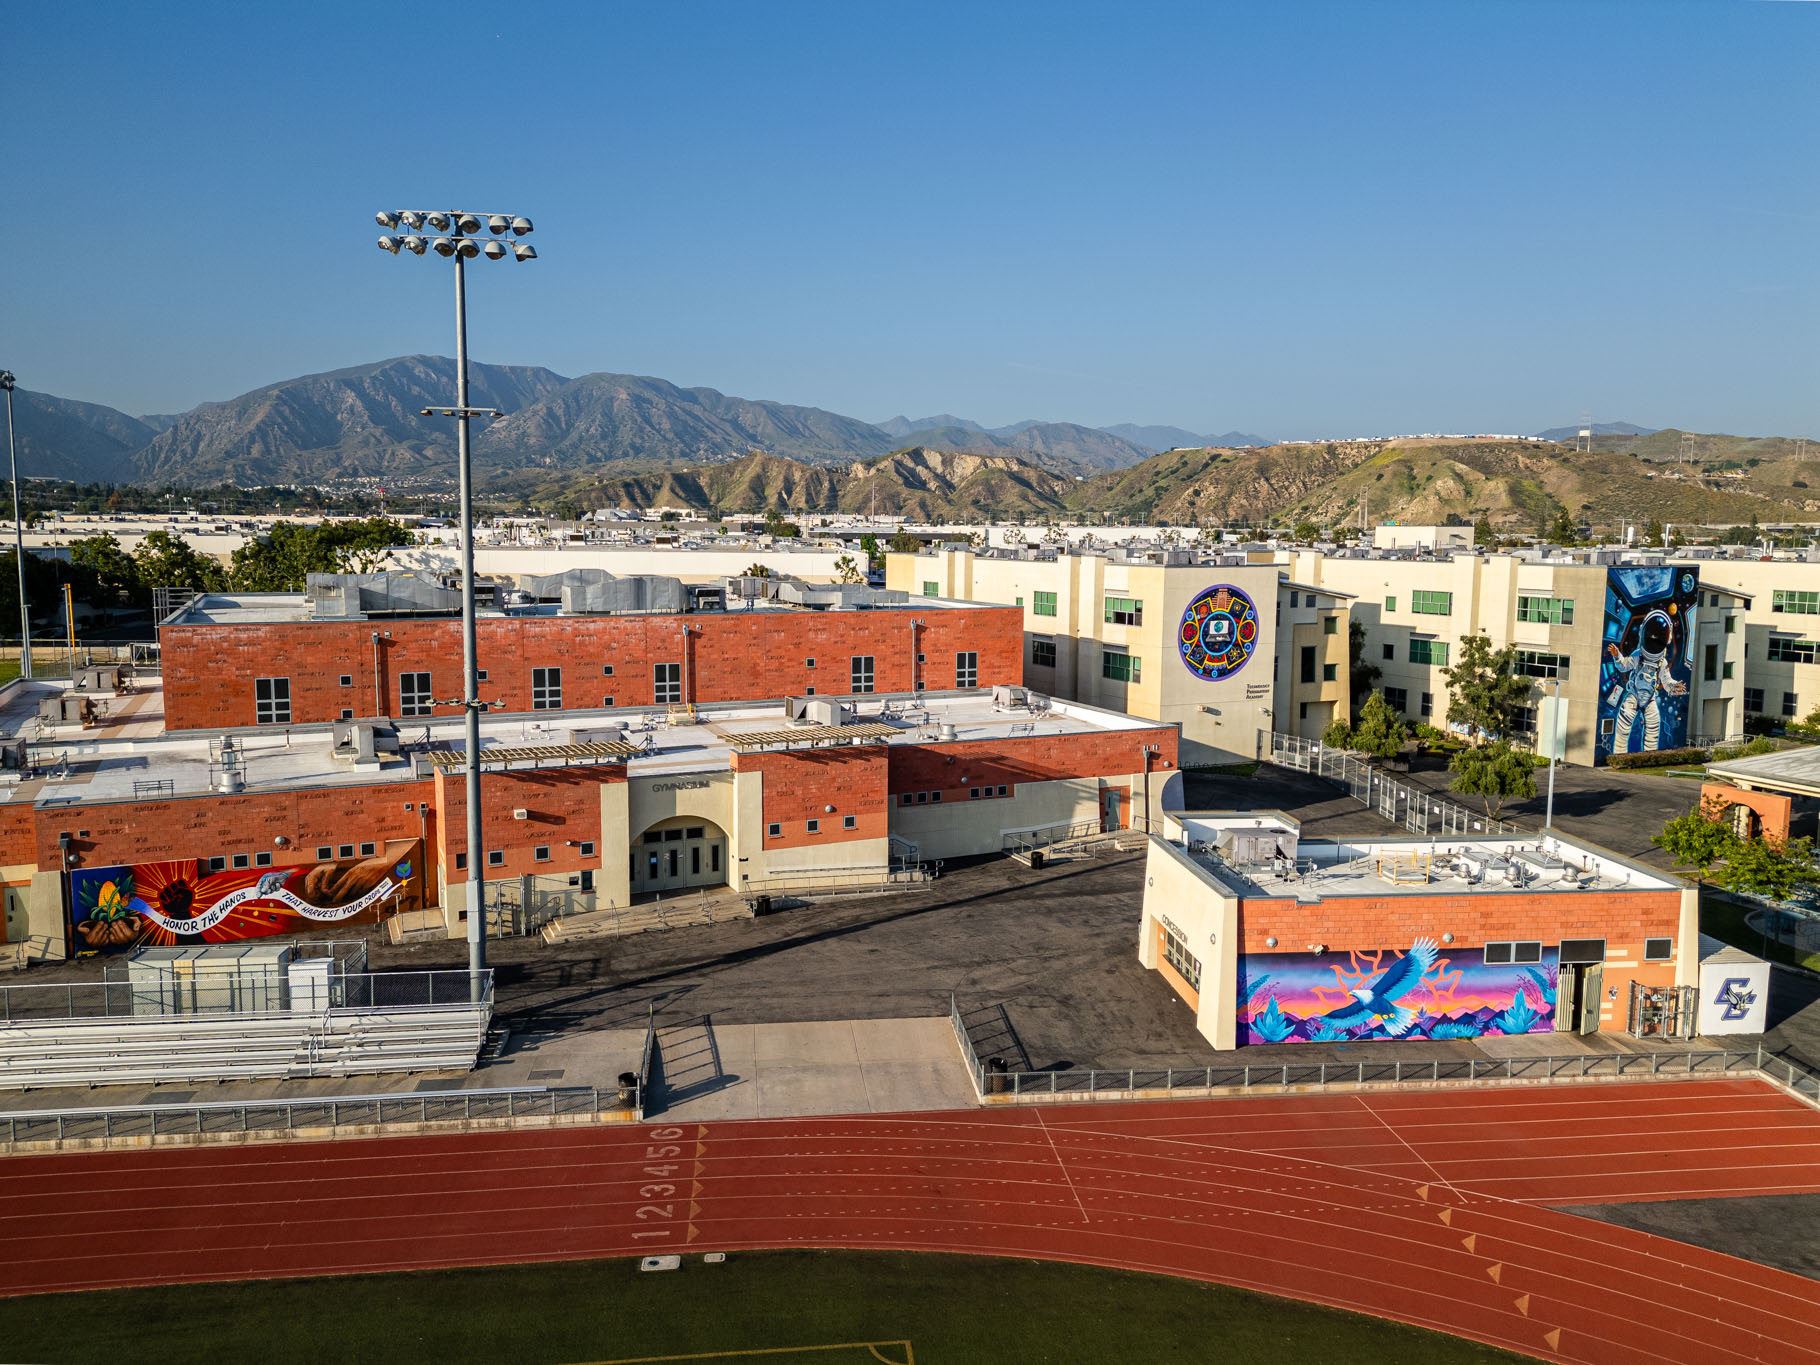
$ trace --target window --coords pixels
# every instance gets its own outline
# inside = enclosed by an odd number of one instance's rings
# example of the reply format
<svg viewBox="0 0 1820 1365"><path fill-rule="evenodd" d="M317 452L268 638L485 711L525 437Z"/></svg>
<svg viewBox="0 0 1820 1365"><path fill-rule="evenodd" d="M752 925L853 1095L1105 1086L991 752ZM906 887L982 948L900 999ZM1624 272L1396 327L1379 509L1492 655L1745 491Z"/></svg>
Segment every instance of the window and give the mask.
<svg viewBox="0 0 1820 1365"><path fill-rule="evenodd" d="M1606 955L1606 940L1562 940L1559 950L1559 962L1564 965L1604 962Z"/></svg>
<svg viewBox="0 0 1820 1365"><path fill-rule="evenodd" d="M1772 635L1768 640L1767 660L1773 662L1785 662L1803 664L1813 664L1816 658L1816 641L1793 637Z"/></svg>
<svg viewBox="0 0 1820 1365"><path fill-rule="evenodd" d="M926 804L928 799L928 792L918 792L916 795L916 804Z"/></svg>
<svg viewBox="0 0 1820 1365"><path fill-rule="evenodd" d="M334 855L332 846L317 846L315 852L316 857L318 861L327 861L333 859Z"/></svg>
<svg viewBox="0 0 1820 1365"><path fill-rule="evenodd" d="M1102 677L1108 680L1125 683L1134 683L1140 680L1140 658L1122 650L1113 650L1109 649L1102 654Z"/></svg>
<svg viewBox="0 0 1820 1365"><path fill-rule="evenodd" d="M1412 664L1447 666L1449 662L1449 642L1413 636L1409 642L1408 661Z"/></svg>
<svg viewBox="0 0 1820 1365"><path fill-rule="evenodd" d="M869 694L874 692L875 676L875 656L851 656L850 663L851 692L855 694Z"/></svg>
<svg viewBox="0 0 1820 1365"><path fill-rule="evenodd" d="M1795 614L1820 614L1820 591L1802 591L1775 589L1772 593L1772 612L1785 612Z"/></svg>
<svg viewBox="0 0 1820 1365"><path fill-rule="evenodd" d="M615 705L615 696L608 695L603 697L601 704L603 708L613 708Z"/></svg>
<svg viewBox="0 0 1820 1365"><path fill-rule="evenodd" d="M1017 596L1014 600L1014 605L1021 608L1025 605L1023 596Z"/></svg>
<svg viewBox="0 0 1820 1365"><path fill-rule="evenodd" d="M900 795L900 806L908 806L914 804L914 793L905 792Z"/></svg>
<svg viewBox="0 0 1820 1365"><path fill-rule="evenodd" d="M291 724L291 705L290 678L255 678L255 719L257 724Z"/></svg>
<svg viewBox="0 0 1820 1365"><path fill-rule="evenodd" d="M1483 951L1483 962L1487 965L1512 964L1536 964L1541 962L1541 943L1533 941L1491 942L1485 945Z"/></svg>
<svg viewBox="0 0 1820 1365"><path fill-rule="evenodd" d="M1531 707L1520 707L1514 711L1512 723L1514 732L1520 736L1526 736L1533 740L1537 733L1538 717L1538 709Z"/></svg>
<svg viewBox="0 0 1820 1365"><path fill-rule="evenodd" d="M614 676L614 665L608 664L603 666L602 675L608 677Z"/></svg>
<svg viewBox="0 0 1820 1365"><path fill-rule="evenodd" d="M1056 594L1051 592L1038 591L1033 592L1032 613L1039 616L1057 616Z"/></svg>
<svg viewBox="0 0 1820 1365"><path fill-rule="evenodd" d="M1321 675L1323 682L1330 682L1337 681L1337 664L1333 663L1327 663L1322 665Z"/></svg>
<svg viewBox="0 0 1820 1365"><path fill-rule="evenodd" d="M812 669L816 667L816 660L813 656L804 660L804 664L805 668Z"/></svg>
<svg viewBox="0 0 1820 1365"><path fill-rule="evenodd" d="M431 676L429 672L408 672L399 674L400 700L400 713L402 717L424 716L432 713Z"/></svg>
<svg viewBox="0 0 1820 1365"><path fill-rule="evenodd" d="M694 827L686 827L683 832L683 837L692 840L698 840L705 837L705 826L696 826Z"/></svg>
<svg viewBox="0 0 1820 1365"><path fill-rule="evenodd" d="M210 873L220 872L225 870L225 858L218 856L208 858L208 869Z"/></svg>
<svg viewBox="0 0 1820 1365"><path fill-rule="evenodd" d="M659 704L670 704L683 702L681 662L655 663L653 672L654 684L654 703Z"/></svg>
<svg viewBox="0 0 1820 1365"><path fill-rule="evenodd" d="M1798 717L1798 694L1786 691L1782 696L1781 712L1784 717L1793 718Z"/></svg>
<svg viewBox="0 0 1820 1365"><path fill-rule="evenodd" d="M1201 962L1189 952L1186 940L1173 926L1164 925L1164 958L1193 990L1199 992L1201 979Z"/></svg>
<svg viewBox="0 0 1820 1365"><path fill-rule="evenodd" d="M1723 622L1723 633L1729 635L1735 633L1736 617L1733 615L1727 615L1722 618Z"/></svg>
<svg viewBox="0 0 1820 1365"><path fill-rule="evenodd" d="M1411 610L1416 614L1451 615L1451 591L1413 590Z"/></svg>
<svg viewBox="0 0 1820 1365"><path fill-rule="evenodd" d="M1338 618L1334 616L1323 617L1323 634L1331 636L1337 633Z"/></svg>
<svg viewBox="0 0 1820 1365"><path fill-rule="evenodd" d="M978 655L976 651L956 652L955 661L955 687L960 688L972 688L978 686Z"/></svg>
<svg viewBox="0 0 1820 1365"><path fill-rule="evenodd" d="M940 804L943 799L943 792L938 790L931 793L931 803L936 804Z"/></svg>
<svg viewBox="0 0 1820 1365"><path fill-rule="evenodd" d="M355 845L351 843L338 845L337 857L343 859L351 858L355 856Z"/></svg>
<svg viewBox="0 0 1820 1365"><path fill-rule="evenodd" d="M362 857L370 857L375 855L376 851L376 845L372 842L362 842L359 847L359 855Z"/></svg>
<svg viewBox="0 0 1820 1365"><path fill-rule="evenodd" d="M254 855L254 867L271 867L273 860L273 855L269 852L261 852Z"/></svg>
<svg viewBox="0 0 1820 1365"><path fill-rule="evenodd" d="M1744 710L1748 713L1760 714L1763 710L1764 704L1764 689L1745 687L1743 700Z"/></svg>
<svg viewBox="0 0 1820 1365"><path fill-rule="evenodd" d="M926 580L923 584L923 592L926 597L935 597L939 596L939 583L936 581L930 581Z"/></svg>
<svg viewBox="0 0 1820 1365"><path fill-rule="evenodd" d="M352 675L342 674L339 678L339 682L340 686L347 687L352 686L353 680Z"/></svg>
<svg viewBox="0 0 1820 1365"><path fill-rule="evenodd" d="M586 858L594 856L595 852L595 843L592 841L582 841L579 845L579 856Z"/></svg>
<svg viewBox="0 0 1820 1365"><path fill-rule="evenodd" d="M550 846L534 846L533 851L533 861L550 861Z"/></svg>
<svg viewBox="0 0 1820 1365"><path fill-rule="evenodd" d="M810 696L816 695L817 688L813 686L808 686L805 690L805 695Z"/></svg>
<svg viewBox="0 0 1820 1365"><path fill-rule="evenodd" d="M1512 660L1512 674L1548 679L1566 679L1569 674L1569 656L1528 650L1518 650Z"/></svg>
<svg viewBox="0 0 1820 1365"><path fill-rule="evenodd" d="M1140 625L1142 618L1142 600L1108 595L1105 599L1105 621L1109 623L1130 626Z"/></svg>
<svg viewBox="0 0 1820 1365"><path fill-rule="evenodd" d="M1572 599L1557 599L1549 597L1518 595L1517 621L1555 625L1572 625L1574 617L1574 603Z"/></svg>
<svg viewBox="0 0 1820 1365"><path fill-rule="evenodd" d="M245 869L250 866L250 855L243 853L241 854L232 855L232 867L237 870Z"/></svg>
<svg viewBox="0 0 1820 1365"><path fill-rule="evenodd" d="M1397 599L1396 595L1387 595L1385 599L1385 606L1384 608L1386 612L1395 612L1397 609Z"/></svg>
<svg viewBox="0 0 1820 1365"><path fill-rule="evenodd" d="M981 789L977 787L973 787L969 789L969 800L975 800L980 799L981 793Z"/></svg>
<svg viewBox="0 0 1820 1365"><path fill-rule="evenodd" d="M781 823L776 822L768 823L767 830L767 837L774 838L778 838L782 836L782 828Z"/></svg>
<svg viewBox="0 0 1820 1365"><path fill-rule="evenodd" d="M339 718L343 720L350 720L354 718L354 713L352 708L342 708L339 713Z"/></svg>
<svg viewBox="0 0 1820 1365"><path fill-rule="evenodd" d="M1673 954L1673 938L1645 938L1644 961L1671 961Z"/></svg>
<svg viewBox="0 0 1820 1365"><path fill-rule="evenodd" d="M504 865L505 855L503 850L490 850L487 854L487 861L489 866L497 867Z"/></svg>
<svg viewBox="0 0 1820 1365"><path fill-rule="evenodd" d="M1395 655L1394 644L1387 643L1382 646L1382 658L1386 661L1394 661Z"/></svg>
<svg viewBox="0 0 1820 1365"><path fill-rule="evenodd" d="M806 831L811 834L819 833L819 819L808 819L806 822Z"/></svg>
<svg viewBox="0 0 1820 1365"><path fill-rule="evenodd" d="M1005 797L1008 793L1008 786L1005 784L999 784L996 789L996 795L1000 797Z"/></svg>
<svg viewBox="0 0 1820 1365"><path fill-rule="evenodd" d="M1308 717L1308 702L1300 702L1299 718L1305 721Z"/></svg>
<svg viewBox="0 0 1820 1365"><path fill-rule="evenodd" d="M1391 687L1386 687L1382 689L1387 702L1393 710L1401 714L1407 712L1408 694L1407 689Z"/></svg>
<svg viewBox="0 0 1820 1365"><path fill-rule="evenodd" d="M1703 681L1711 682L1717 680L1718 670L1718 644L1707 644L1704 649L1703 668Z"/></svg>
<svg viewBox="0 0 1820 1365"><path fill-rule="evenodd" d="M1431 718L1433 714L1433 707L1434 703L1433 694L1425 691L1421 693L1420 708L1420 716L1424 718Z"/></svg>
<svg viewBox="0 0 1820 1365"><path fill-rule="evenodd" d="M480 682L486 682L489 678L488 671L484 669L476 669L476 679Z"/></svg>
<svg viewBox="0 0 1820 1365"><path fill-rule="evenodd" d="M1056 646L1053 640L1039 640L1032 640L1031 653L1031 662L1033 666L1053 668L1056 664Z"/></svg>
<svg viewBox="0 0 1820 1365"><path fill-rule="evenodd" d="M848 830L856 829L857 825L857 820L856 816L850 815L843 816L843 829Z"/></svg>
<svg viewBox="0 0 1820 1365"><path fill-rule="evenodd" d="M532 709L560 709L562 705L561 668L533 668L532 673Z"/></svg>
<svg viewBox="0 0 1820 1365"><path fill-rule="evenodd" d="M1291 609L1296 609L1300 606L1299 592L1293 589L1290 593L1289 605Z"/></svg>
<svg viewBox="0 0 1820 1365"><path fill-rule="evenodd" d="M1314 683L1316 676L1316 646L1303 646L1300 650L1300 682L1305 683Z"/></svg>
<svg viewBox="0 0 1820 1365"><path fill-rule="evenodd" d="M460 871L465 870L467 862L467 856L465 852L457 852L454 856L454 870Z"/></svg>

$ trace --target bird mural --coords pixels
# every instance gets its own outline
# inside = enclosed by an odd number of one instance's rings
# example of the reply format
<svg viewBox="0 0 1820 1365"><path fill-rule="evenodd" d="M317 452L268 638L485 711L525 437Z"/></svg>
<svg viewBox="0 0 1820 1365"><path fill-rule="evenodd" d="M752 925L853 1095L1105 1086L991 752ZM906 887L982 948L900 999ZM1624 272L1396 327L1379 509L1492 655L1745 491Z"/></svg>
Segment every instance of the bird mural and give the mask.
<svg viewBox="0 0 1820 1365"><path fill-rule="evenodd" d="M1438 946L1432 938L1417 938L1407 954L1394 962L1374 979L1349 992L1353 1001L1319 1017L1328 1029L1371 1027L1381 1018L1386 1020L1385 1031L1391 1037L1402 1037L1413 1027L1418 1017L1418 1011L1398 1003L1420 984L1425 974L1435 966L1438 956Z"/></svg>

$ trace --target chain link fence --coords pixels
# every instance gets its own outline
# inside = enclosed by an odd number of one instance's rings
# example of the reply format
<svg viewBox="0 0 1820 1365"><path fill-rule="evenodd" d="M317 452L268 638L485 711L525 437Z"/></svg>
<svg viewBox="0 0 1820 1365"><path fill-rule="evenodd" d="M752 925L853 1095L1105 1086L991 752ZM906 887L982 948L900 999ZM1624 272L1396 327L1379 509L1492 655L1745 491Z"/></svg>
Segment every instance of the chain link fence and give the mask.
<svg viewBox="0 0 1820 1365"><path fill-rule="evenodd" d="M221 1016L315 1012L333 1009L400 1009L471 1004L492 1006L492 971L482 973L479 999L475 999L468 970L453 970L347 974L293 978L289 973L248 971L184 973L142 972L120 979L0 987L0 1023L38 1020L140 1017Z"/></svg>

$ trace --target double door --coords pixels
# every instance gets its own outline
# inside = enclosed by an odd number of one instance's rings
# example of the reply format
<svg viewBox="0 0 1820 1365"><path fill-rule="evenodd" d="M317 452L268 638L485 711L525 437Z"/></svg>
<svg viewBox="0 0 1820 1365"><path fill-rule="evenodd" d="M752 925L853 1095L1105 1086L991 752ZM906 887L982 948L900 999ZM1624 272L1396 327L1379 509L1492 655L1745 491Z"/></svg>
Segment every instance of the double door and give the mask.
<svg viewBox="0 0 1820 1365"><path fill-rule="evenodd" d="M715 827L700 824L675 826L647 831L632 851L631 891L634 895L667 892L697 887L724 885L727 881L725 836Z"/></svg>

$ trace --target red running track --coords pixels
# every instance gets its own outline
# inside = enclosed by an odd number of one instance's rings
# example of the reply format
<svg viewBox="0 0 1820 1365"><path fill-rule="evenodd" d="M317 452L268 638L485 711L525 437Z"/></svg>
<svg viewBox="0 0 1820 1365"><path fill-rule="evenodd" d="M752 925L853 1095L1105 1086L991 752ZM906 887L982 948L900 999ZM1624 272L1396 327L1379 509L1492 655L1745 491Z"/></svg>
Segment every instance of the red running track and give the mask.
<svg viewBox="0 0 1820 1365"><path fill-rule="evenodd" d="M1820 1113L1758 1081L1720 1080L1513 1089L1069 1105L907 1115L530 1130L460 1136L28 1156L0 1160L0 1293L601 1257L664 1251L812 1246L950 1251L1072 1260L1210 1280L1371 1313L1565 1362L1820 1362L1820 1283L1681 1243L1552 1211L1544 1204L1820 1191Z"/></svg>

